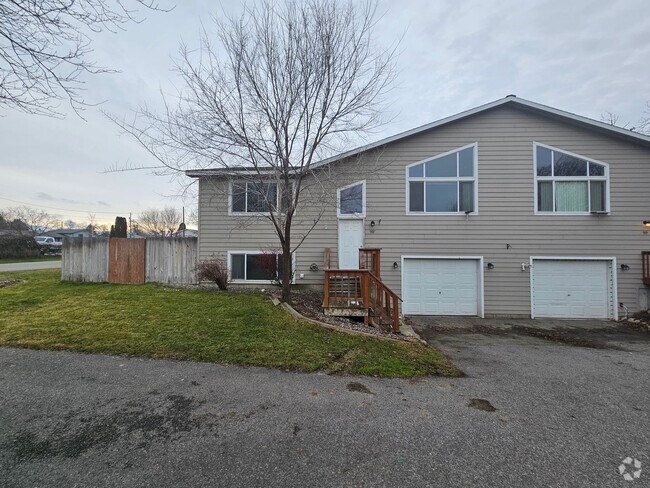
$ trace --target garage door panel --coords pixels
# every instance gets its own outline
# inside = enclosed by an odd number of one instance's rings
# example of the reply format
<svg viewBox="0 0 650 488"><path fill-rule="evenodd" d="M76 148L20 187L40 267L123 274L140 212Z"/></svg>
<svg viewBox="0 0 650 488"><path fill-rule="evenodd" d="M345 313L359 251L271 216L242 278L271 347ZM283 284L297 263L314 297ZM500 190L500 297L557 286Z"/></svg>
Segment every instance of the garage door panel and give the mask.
<svg viewBox="0 0 650 488"><path fill-rule="evenodd" d="M549 260L535 259L533 263L532 291L533 313L535 317L580 318L608 318L612 316L612 304L613 300L611 278L612 271L610 261L604 260Z"/></svg>
<svg viewBox="0 0 650 488"><path fill-rule="evenodd" d="M416 258L404 258L404 274L403 293L404 302L403 309L405 314L436 315L477 315L479 310L478 303L479 276L478 269L478 260L474 259L459 260L453 259Z"/></svg>

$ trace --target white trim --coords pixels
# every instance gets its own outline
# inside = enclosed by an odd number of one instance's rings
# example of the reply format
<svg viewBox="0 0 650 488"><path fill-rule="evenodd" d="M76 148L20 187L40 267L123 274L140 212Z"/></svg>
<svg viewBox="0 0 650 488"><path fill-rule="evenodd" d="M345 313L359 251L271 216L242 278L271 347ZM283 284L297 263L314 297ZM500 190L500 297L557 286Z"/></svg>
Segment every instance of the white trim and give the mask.
<svg viewBox="0 0 650 488"><path fill-rule="evenodd" d="M405 171L405 214L411 216L451 216L466 215L464 211L450 212L443 212L411 211L409 207L410 199L410 181L416 182L420 181L425 182L425 195L424 208L426 208L426 182L474 182L474 199L473 197L474 208L470 215L479 215L478 188L479 184L478 171L478 141L467 145L406 165ZM462 151L473 146L473 170L474 176L470 177L463 177L459 176L453 177L409 177L409 168ZM457 202L460 204L460 189L458 188ZM457 174L459 174L459 161L457 157Z"/></svg>
<svg viewBox="0 0 650 488"><path fill-rule="evenodd" d="M611 257L589 256L530 256L529 261L530 271L529 275L530 287L530 302L531 318L535 319L534 306L534 286L533 275L535 268L534 261L537 260L555 261L559 260L574 261L601 261L610 262L611 268L612 290L612 302L610 305L610 309L612 316L607 318L614 320L618 320L618 298L617 275L617 258L612 256Z"/></svg>
<svg viewBox="0 0 650 488"><path fill-rule="evenodd" d="M533 141L533 172L534 178L533 207L534 215L562 216L597 215L611 214L610 199L610 164L597 160L559 148L545 144ZM605 212L574 212L538 211L538 181L558 182L567 181L586 182L588 190L588 204L591 208L591 197L590 195L591 189L590 181L604 181L606 185L605 192ZM605 176L589 176L588 167L586 176L563 177L564 176L549 176L539 177L537 174L537 147L539 146L554 151L560 152L576 158L605 167ZM555 184L553 184L553 204L555 208ZM551 167L553 172L553 161L551 161Z"/></svg>
<svg viewBox="0 0 650 488"><path fill-rule="evenodd" d="M400 272L400 280L402 291L402 296L404 293L404 261L408 259L422 259L445 260L476 260L479 267L478 280L478 316L483 319L485 315L484 278L484 256L459 256L423 255L401 255Z"/></svg>
<svg viewBox="0 0 650 488"><path fill-rule="evenodd" d="M366 179L338 188L337 189L337 217L340 219L361 219L365 218L366 214ZM359 185L360 183L362 186L362 213L345 214L341 214L340 209L340 191Z"/></svg>
<svg viewBox="0 0 650 488"><path fill-rule="evenodd" d="M249 250L228 250L227 253L228 282L235 284L274 284L274 281L270 280L250 280L232 279L231 274L232 264L231 257L233 254L256 255L264 254L266 251L259 249ZM292 256L292 264L293 278L291 282L292 284L296 284L296 277L297 273L296 264L296 253L294 252Z"/></svg>
<svg viewBox="0 0 650 488"><path fill-rule="evenodd" d="M244 184L248 185L250 183L254 184L258 182L247 180L238 179L236 180L230 180L228 190L228 216L236 216L253 217L258 216L267 217L271 215L271 212L234 212L232 209L232 204L233 184ZM270 181L267 183L271 183L276 185L276 209L280 208L280 185L275 181ZM246 190L246 197L248 193L248 187Z"/></svg>

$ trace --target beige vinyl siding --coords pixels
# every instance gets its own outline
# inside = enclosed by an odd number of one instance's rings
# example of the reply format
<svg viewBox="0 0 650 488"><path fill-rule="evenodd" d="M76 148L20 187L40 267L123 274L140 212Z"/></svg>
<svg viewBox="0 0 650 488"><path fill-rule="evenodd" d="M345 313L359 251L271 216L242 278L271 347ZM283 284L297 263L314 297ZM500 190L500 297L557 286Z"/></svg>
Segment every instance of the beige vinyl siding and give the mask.
<svg viewBox="0 0 650 488"><path fill-rule="evenodd" d="M393 269L393 262L400 263L402 255L483 256L485 263L493 262L495 269L485 271L485 315L530 315L530 271L521 271L521 264L529 262L530 256L597 256L618 258L618 300L633 310L637 310L639 289L642 290L640 252L650 249L650 235L642 233L641 221L650 219L650 149L609 135L509 106L501 106L393 143L362 155L364 168L357 180L366 179L365 245L382 249L382 279L401 296L401 268ZM535 215L533 151L533 141L610 164L610 215ZM476 142L478 146L478 215L406 215L406 166ZM257 250L263 244L278 247L270 224L266 221L251 222L248 218L228 217L225 191L219 197L205 180L200 184L200 258L230 250ZM337 265L337 224L334 191L327 213L297 253L297 275L304 272L305 280L296 279L297 284L322 285L323 272L309 272L309 264L316 263L322 268L324 247L332 248L332 266ZM313 209L301 208L295 236L304 231L314 213ZM629 271L620 271L622 262L631 266ZM351 164L345 160L335 165ZM379 224L370 228L372 220Z"/></svg>

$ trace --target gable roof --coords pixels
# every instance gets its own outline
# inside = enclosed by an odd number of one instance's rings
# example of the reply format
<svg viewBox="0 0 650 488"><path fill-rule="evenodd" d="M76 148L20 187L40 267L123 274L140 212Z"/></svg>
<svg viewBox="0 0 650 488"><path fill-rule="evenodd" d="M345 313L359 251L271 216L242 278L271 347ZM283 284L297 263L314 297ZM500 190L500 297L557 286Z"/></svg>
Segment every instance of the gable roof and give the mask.
<svg viewBox="0 0 650 488"><path fill-rule="evenodd" d="M520 98L515 95L509 95L503 98L474 108L394 135L366 145L338 154L315 163L310 167L314 169L388 144L477 114L502 106L509 105L531 112L536 113L577 125L639 144L650 147L650 137L631 130L622 128L592 119ZM186 175L192 177L219 175L224 176L251 172L251 168L217 168L211 169L186 170Z"/></svg>

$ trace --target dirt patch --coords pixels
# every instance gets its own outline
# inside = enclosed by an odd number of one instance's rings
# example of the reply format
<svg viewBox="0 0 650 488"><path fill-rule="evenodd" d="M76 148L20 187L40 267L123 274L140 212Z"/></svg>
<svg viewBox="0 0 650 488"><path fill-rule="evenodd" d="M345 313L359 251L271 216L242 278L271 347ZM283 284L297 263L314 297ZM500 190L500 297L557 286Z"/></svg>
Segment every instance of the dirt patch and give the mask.
<svg viewBox="0 0 650 488"><path fill-rule="evenodd" d="M363 321L363 317L340 317L325 315L322 310L323 298L322 292L311 290L305 290L303 291L294 291L292 294L292 307L303 316L331 325L350 330L362 332L379 336L383 336L401 340L408 341L409 339L400 334L394 334L371 325L365 325Z"/></svg>
<svg viewBox="0 0 650 488"><path fill-rule="evenodd" d="M646 332L650 332L650 311L642 311L634 314L633 316L626 319L621 319L619 323L624 326L638 331Z"/></svg>
<svg viewBox="0 0 650 488"><path fill-rule="evenodd" d="M17 284L21 282L21 280L17 279L12 279L8 280L0 280L0 288L4 288Z"/></svg>
<svg viewBox="0 0 650 488"><path fill-rule="evenodd" d="M468 407L483 411L490 412L495 412L497 409L488 401L484 399L471 399L468 405Z"/></svg>
<svg viewBox="0 0 650 488"><path fill-rule="evenodd" d="M357 382L351 382L347 384L347 388L349 391L362 393L366 394L375 395L368 387L361 383Z"/></svg>
<svg viewBox="0 0 650 488"><path fill-rule="evenodd" d="M419 329L419 333L426 339L435 340L437 335L452 335L479 334L504 337L516 335L536 338L548 341L572 346L596 349L626 350L617 344L638 341L648 340L635 329L630 328L627 323L623 326L592 329L581 327L572 327L548 329L539 327L533 327L505 321L502 326L498 327L474 323L462 328L445 326L441 324L433 324Z"/></svg>
<svg viewBox="0 0 650 488"><path fill-rule="evenodd" d="M539 338L550 341L574 346L598 349L620 349L619 347L608 344L604 342L595 340L573 329L548 330L522 326L515 326L511 329L513 333Z"/></svg>

